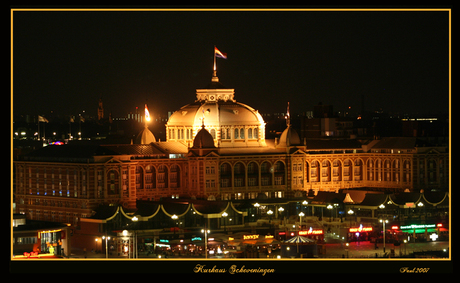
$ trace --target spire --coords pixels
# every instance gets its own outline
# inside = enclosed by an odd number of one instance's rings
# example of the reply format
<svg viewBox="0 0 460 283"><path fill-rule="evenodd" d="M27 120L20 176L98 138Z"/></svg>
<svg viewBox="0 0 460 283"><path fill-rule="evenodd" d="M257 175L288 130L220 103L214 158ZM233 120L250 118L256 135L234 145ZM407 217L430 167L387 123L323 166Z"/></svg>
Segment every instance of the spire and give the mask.
<svg viewBox="0 0 460 283"><path fill-rule="evenodd" d="M287 126L290 126L290 114L289 105L289 101L287 107L286 123Z"/></svg>

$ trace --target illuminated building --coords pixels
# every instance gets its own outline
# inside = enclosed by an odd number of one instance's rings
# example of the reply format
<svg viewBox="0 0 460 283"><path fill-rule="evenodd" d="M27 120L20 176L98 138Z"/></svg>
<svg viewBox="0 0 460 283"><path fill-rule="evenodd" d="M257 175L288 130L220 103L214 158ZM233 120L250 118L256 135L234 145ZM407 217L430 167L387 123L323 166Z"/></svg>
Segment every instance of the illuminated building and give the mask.
<svg viewBox="0 0 460 283"><path fill-rule="evenodd" d="M447 147L418 146L416 138L390 138L369 141L349 140L301 140L288 121L286 128L278 140L265 140L265 124L261 115L251 107L235 101L233 89L226 89L214 75L208 88L196 90L197 100L173 113L166 125L167 141L158 142L146 125L134 144L105 145L73 145L49 146L25 155L15 162L15 188L16 212L25 214L31 219L65 222L76 225L81 217L89 217L94 209L101 204L120 204L126 208L135 209L137 200L159 200L163 198L181 198L221 200L268 198L290 198L316 195L320 192L338 192L343 189L360 188L395 192L446 189L449 183L449 156Z"/></svg>
<svg viewBox="0 0 460 283"><path fill-rule="evenodd" d="M166 135L167 141L173 141L182 142L190 146L193 142L194 137L201 128L203 119L206 128L210 133L214 140L215 146L222 147L265 147L265 123L262 117L258 111L247 105L236 101L234 97L234 89L225 88L214 73L211 83L205 89L196 89L196 98L195 102L185 105L171 115L166 125Z"/></svg>
<svg viewBox="0 0 460 283"><path fill-rule="evenodd" d="M41 221L25 219L25 215L15 214L13 216L13 253L16 258L31 258L60 256L65 254L69 256L70 248L70 241L68 240L69 226L53 222Z"/></svg>

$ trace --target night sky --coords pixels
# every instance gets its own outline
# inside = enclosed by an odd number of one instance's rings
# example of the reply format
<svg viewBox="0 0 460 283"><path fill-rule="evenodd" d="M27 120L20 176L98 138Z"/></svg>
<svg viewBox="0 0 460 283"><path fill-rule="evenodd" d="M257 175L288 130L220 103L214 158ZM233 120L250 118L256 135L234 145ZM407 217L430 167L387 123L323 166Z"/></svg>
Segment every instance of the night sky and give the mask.
<svg viewBox="0 0 460 283"><path fill-rule="evenodd" d="M371 111L382 108L386 112L414 113L439 112L448 113L449 29L448 12L391 12L375 11L367 12L305 11L287 12L157 12L148 11L136 12L75 12L20 12L13 14L13 114L47 115L50 111L62 115L77 115L85 110L88 115L97 116L97 100L102 97L106 114L111 111L115 117L122 116L147 102L151 111L174 111L196 99L195 88L203 88L211 81L214 45L228 55L228 60L217 59L217 73L220 80L226 87L235 89L235 100L251 106L263 113L284 112L289 100L292 112L309 111L320 102L334 105L334 111L340 111L349 106L360 111L363 96L365 110Z"/></svg>

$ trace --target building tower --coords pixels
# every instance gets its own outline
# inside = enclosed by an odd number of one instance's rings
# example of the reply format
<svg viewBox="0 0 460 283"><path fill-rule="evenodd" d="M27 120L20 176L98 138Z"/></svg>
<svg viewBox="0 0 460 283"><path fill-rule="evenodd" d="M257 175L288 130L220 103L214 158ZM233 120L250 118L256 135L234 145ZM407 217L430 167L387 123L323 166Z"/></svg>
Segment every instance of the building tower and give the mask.
<svg viewBox="0 0 460 283"><path fill-rule="evenodd" d="M98 120L100 120L104 118L104 112L102 98L99 99L98 108Z"/></svg>
<svg viewBox="0 0 460 283"><path fill-rule="evenodd" d="M204 128L212 135L215 147L266 147L265 136L265 123L259 112L253 108L245 104L236 101L234 97L234 89L227 88L220 82L216 72L215 61L211 82L204 88L196 89L196 100L192 103L186 105L173 113L170 117L166 125L166 137L167 141L177 141L182 142L190 147L193 146L195 136L203 128L202 119L205 118Z"/></svg>

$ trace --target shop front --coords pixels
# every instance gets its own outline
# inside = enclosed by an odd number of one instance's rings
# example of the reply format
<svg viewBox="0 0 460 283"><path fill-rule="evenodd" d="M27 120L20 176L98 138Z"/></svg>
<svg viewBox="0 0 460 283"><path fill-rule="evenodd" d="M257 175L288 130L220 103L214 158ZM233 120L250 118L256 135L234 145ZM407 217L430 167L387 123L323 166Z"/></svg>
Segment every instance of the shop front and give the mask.
<svg viewBox="0 0 460 283"><path fill-rule="evenodd" d="M358 227L351 227L348 229L347 238L347 242L352 242L369 241L371 240L373 233L374 230L372 226L365 226L361 225Z"/></svg>
<svg viewBox="0 0 460 283"><path fill-rule="evenodd" d="M317 229L311 228L308 230L304 230L298 231L298 235L301 236L311 239L318 241L316 242L320 242L324 241L324 230L322 229Z"/></svg>
<svg viewBox="0 0 460 283"><path fill-rule="evenodd" d="M407 240L415 242L416 241L433 241L448 240L448 229L444 228L442 223L433 224L435 223L430 223L428 224L415 224L396 226L392 226L392 230L402 233L407 236Z"/></svg>

